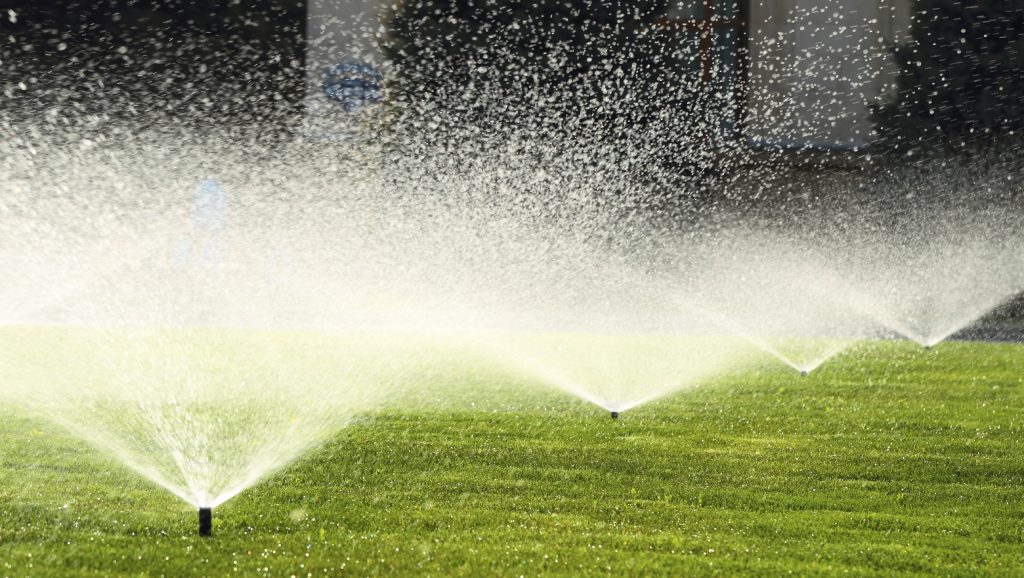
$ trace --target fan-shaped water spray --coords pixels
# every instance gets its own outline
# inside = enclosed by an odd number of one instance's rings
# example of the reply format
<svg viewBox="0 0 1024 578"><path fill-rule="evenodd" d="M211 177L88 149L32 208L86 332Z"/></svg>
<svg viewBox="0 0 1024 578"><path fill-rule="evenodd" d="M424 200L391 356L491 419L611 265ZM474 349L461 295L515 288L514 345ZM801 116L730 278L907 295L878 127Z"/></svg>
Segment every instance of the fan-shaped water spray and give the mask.
<svg viewBox="0 0 1024 578"><path fill-rule="evenodd" d="M22 282L43 297L20 310L16 323L2 329L2 392L9 401L49 418L196 507L208 511L309 450L393 393L407 375L398 367L415 362L415 351L394 332L383 333L351 326L352 311L366 311L360 304L337 304L328 310L324 299L310 298L321 288L337 284L309 282L335 270L329 255L297 242L287 229L294 224L268 205L246 206L244 193L238 194L229 219L227 196L220 184L204 181L179 211L159 212L143 227L119 227L89 235L38 222L7 223L6 233L15 239L25 234L39 241L29 247ZM124 212L126 222L137 223L151 211L134 212L130 201L113 196L103 200ZM63 275L52 278L70 254L76 265L69 273L88 272L69 292Z"/></svg>
<svg viewBox="0 0 1024 578"><path fill-rule="evenodd" d="M861 280L861 292L850 296L852 302L887 327L927 347L938 343L981 318L998 306L1024 291L1024 276L1021 272L1021 246L1012 236L995 242L977 237L935 239L911 252L884 247L876 247L875 257L885 264L870 272L871 276Z"/></svg>
<svg viewBox="0 0 1024 578"><path fill-rule="evenodd" d="M1022 289L1019 222L972 210L970 219L948 221L955 211L906 211L880 226L869 211L824 218L808 200L834 191L807 185L777 207L762 201L789 143L862 144L867 135L865 89L879 73L845 79L848 70L883 57L868 26L823 5L785 15L812 23L780 36L756 26L750 47L734 32L717 36L711 48L681 45L664 24L665 3L545 5L561 17L519 18L517 10L481 2L450 14L429 3L405 2L394 5L387 33L315 30L313 54L333 59L306 88L320 98L301 121L252 95L251 85L278 80L233 67L224 91L197 86L224 71L204 69L188 80L142 66L139 84L103 81L104 65L79 61L34 74L5 93L19 108L0 110L0 262L7 271L0 336L0 393L17 405L42 413L199 509L201 533L211 531L212 510L420 379L429 348L467 342L504 366L619 414L643 403L704 383L752 362L754 345L804 374L883 326L930 345ZM750 84L712 56L726 44L736 60L756 55ZM158 37L155 48L190 52L190 46ZM826 35L855 55L834 60ZM361 58L378 49L389 59L376 68ZM794 98L812 106L811 118L799 115ZM220 101L227 122L209 122ZM838 125L851 125L842 140L831 133ZM267 135L267 123L288 125ZM573 43L583 30L585 50Z"/></svg>
<svg viewBox="0 0 1024 578"><path fill-rule="evenodd" d="M932 161L889 184L903 194L902 206L897 209L882 203L870 209L876 214L860 217L860 221L880 221L874 228L861 230L832 241L837 250L832 265L845 282L831 293L887 328L927 347L936 344L972 324L1024 291L1024 270L1021 266L1024 247L1024 216L1020 212L1013 179L1000 164L975 166L968 162L955 167ZM885 220L877 215L884 210Z"/></svg>
<svg viewBox="0 0 1024 578"><path fill-rule="evenodd" d="M844 284L820 254L778 232L767 229L719 231L703 246L690 248L691 255L685 267L686 282L681 284L675 301L681 309L706 318L722 330L745 340L804 375L858 341L875 336L879 332L872 320L839 300L837 290Z"/></svg>
<svg viewBox="0 0 1024 578"><path fill-rule="evenodd" d="M615 419L620 413L678 391L699 386L714 378L742 367L750 361L750 348L734 339L697 334L568 334L492 335L490 345L507 364L546 384L563 390L609 411Z"/></svg>

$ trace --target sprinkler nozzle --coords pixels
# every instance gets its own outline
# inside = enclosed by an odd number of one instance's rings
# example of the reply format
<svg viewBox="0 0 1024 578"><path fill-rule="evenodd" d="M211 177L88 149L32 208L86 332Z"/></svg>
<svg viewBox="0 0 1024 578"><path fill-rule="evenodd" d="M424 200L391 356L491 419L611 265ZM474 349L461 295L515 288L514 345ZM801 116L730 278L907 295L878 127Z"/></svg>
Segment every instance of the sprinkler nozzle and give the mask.
<svg viewBox="0 0 1024 578"><path fill-rule="evenodd" d="M619 412L617 411L611 411L611 417L614 421L615 420L619 418Z"/></svg>
<svg viewBox="0 0 1024 578"><path fill-rule="evenodd" d="M198 509L199 529L199 536L212 536L212 509L208 507L202 507Z"/></svg>
<svg viewBox="0 0 1024 578"><path fill-rule="evenodd" d="M801 376L806 377L809 373L809 371L807 370L801 370L800 373Z"/></svg>

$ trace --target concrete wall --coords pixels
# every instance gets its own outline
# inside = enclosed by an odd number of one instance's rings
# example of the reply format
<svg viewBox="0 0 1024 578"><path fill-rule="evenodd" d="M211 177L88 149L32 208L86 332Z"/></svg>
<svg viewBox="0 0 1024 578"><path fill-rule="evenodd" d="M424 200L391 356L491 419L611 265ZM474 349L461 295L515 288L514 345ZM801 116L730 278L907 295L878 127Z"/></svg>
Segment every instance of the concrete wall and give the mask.
<svg viewBox="0 0 1024 578"><path fill-rule="evenodd" d="M822 147L858 147L871 139L870 104L891 96L896 72L890 49L896 43L905 41L909 33L912 0L752 0L750 14L750 38L751 58L749 104L750 119L748 136L753 140L798 146L807 143Z"/></svg>

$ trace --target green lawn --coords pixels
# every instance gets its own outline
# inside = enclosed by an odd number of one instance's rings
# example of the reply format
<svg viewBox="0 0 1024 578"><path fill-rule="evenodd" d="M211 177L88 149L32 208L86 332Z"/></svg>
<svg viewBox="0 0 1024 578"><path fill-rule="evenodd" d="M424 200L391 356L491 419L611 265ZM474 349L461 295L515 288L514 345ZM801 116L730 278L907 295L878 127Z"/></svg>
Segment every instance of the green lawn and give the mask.
<svg viewBox="0 0 1024 578"><path fill-rule="evenodd" d="M1020 576L1024 571L1024 346L948 343L926 351L908 343L873 343L832 360L808 378L768 363L761 371L723 377L713 384L636 408L614 422L602 410L553 390L504 383L499 393L472 398L470 386L445 403L390 409L353 425L325 447L214 510L214 538L196 537L196 514L189 506L48 424L5 410L0 415L0 576L224 575L323 576L738 575L871 575Z"/></svg>

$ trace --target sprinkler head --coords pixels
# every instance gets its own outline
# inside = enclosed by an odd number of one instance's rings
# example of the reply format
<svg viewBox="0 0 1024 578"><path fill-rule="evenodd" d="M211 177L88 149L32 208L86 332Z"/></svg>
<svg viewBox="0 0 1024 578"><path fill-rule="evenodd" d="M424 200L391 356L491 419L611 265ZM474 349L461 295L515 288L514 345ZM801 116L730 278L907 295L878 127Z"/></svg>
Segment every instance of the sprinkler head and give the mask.
<svg viewBox="0 0 1024 578"><path fill-rule="evenodd" d="M611 411L611 418L614 420L618 419L619 415L619 412L617 411Z"/></svg>
<svg viewBox="0 0 1024 578"><path fill-rule="evenodd" d="M202 507L198 509L199 527L199 535L202 536L207 537L212 535L212 509L208 507Z"/></svg>
<svg viewBox="0 0 1024 578"><path fill-rule="evenodd" d="M807 370L801 370L800 373L801 376L806 377L809 373L809 371Z"/></svg>

